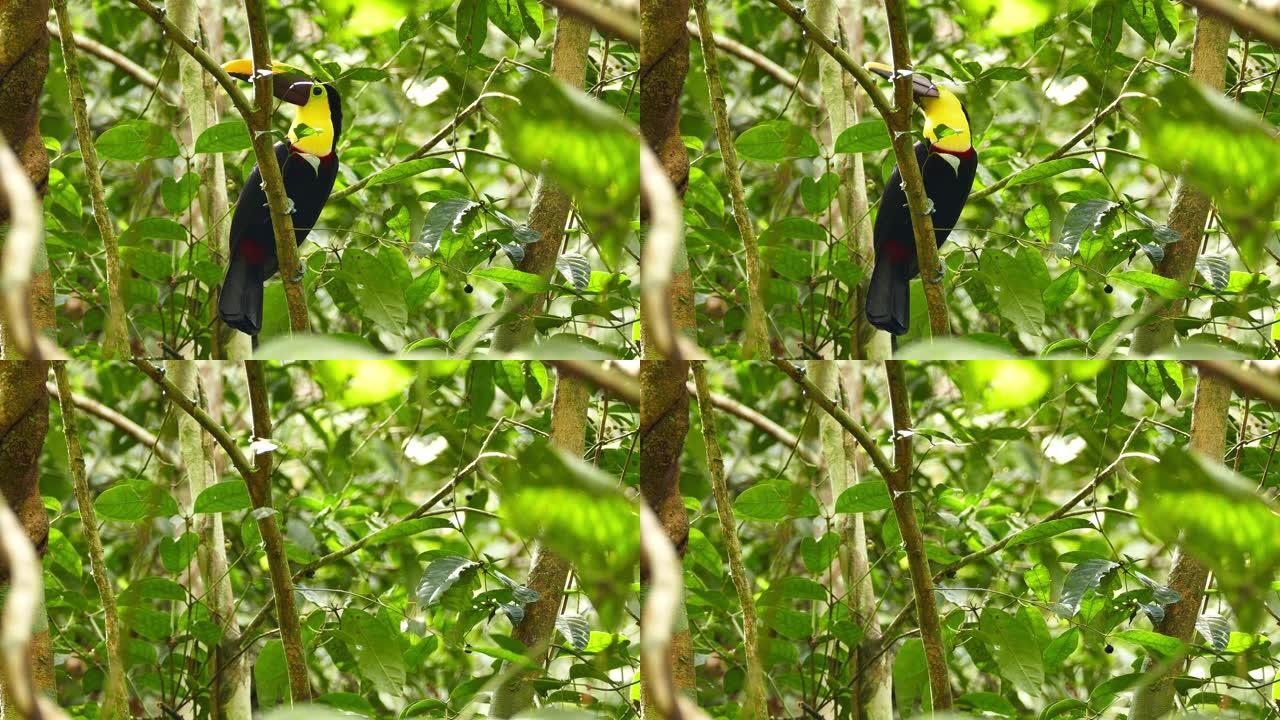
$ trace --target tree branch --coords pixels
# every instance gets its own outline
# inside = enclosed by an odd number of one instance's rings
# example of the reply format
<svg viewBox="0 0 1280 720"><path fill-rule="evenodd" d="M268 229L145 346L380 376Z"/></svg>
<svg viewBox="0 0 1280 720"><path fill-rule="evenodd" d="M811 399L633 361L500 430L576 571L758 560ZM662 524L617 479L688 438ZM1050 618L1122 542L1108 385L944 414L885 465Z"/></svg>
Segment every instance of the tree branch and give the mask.
<svg viewBox="0 0 1280 720"><path fill-rule="evenodd" d="M758 621L753 593L742 562L742 554L729 492L724 475L724 463L716 432L715 419L703 361L692 363L692 372L695 383L709 474L731 577L743 614L743 625L746 672L745 692L739 717L748 720L768 717L765 692L764 672L759 653L757 631ZM704 0L693 0L699 11L699 21L705 23Z"/></svg>
<svg viewBox="0 0 1280 720"><path fill-rule="evenodd" d="M580 378L595 387L630 405L638 407L641 401L640 386L635 379L621 372L605 369L601 363L592 361L558 360L547 362L557 368L557 372Z"/></svg>
<svg viewBox="0 0 1280 720"><path fill-rule="evenodd" d="M739 230L745 253L748 302L746 336L743 346L743 357L747 359L771 355L763 296L760 255L755 229L746 204L734 141L729 123L726 100L720 79L716 46L706 8L706 0L692 0L702 37L703 61L716 133L726 179L729 185L733 216Z"/></svg>
<svg viewBox="0 0 1280 720"><path fill-rule="evenodd" d="M128 718L129 714L121 641L119 616L113 584L107 573L94 505L86 475L86 467L77 429L75 408L66 374L65 360L53 363L67 448L68 462L78 509L88 549L91 570L103 609L107 658L106 680L102 702L102 717L112 720ZM65 7L61 0L55 0L64 13Z"/></svg>
<svg viewBox="0 0 1280 720"><path fill-rule="evenodd" d="M62 720L68 717L52 700L41 693L34 676L30 650L34 628L40 625L39 614L44 612L43 601L44 594L42 564L21 523L10 507L4 495L0 493L0 554L4 557L9 576L7 580L8 594L4 597L0 611L0 684L4 685L5 697L11 702L17 716L37 720Z"/></svg>
<svg viewBox="0 0 1280 720"><path fill-rule="evenodd" d="M1089 122L1053 151L1034 164L1000 179L981 189L974 192L970 195L970 200L974 200L988 196L1004 188L1013 178L1035 166L1063 157L1076 145L1088 136L1101 122L1119 109L1122 101L1131 98L1148 98L1145 94L1134 92L1126 92L1121 94L1105 108L1096 114Z"/></svg>
<svg viewBox="0 0 1280 720"><path fill-rule="evenodd" d="M1201 12L1205 12L1221 17L1231 24L1243 36L1247 34L1274 47L1280 47L1280 19L1230 0L1186 0L1188 4L1197 7Z"/></svg>
<svg viewBox="0 0 1280 720"><path fill-rule="evenodd" d="M310 688L292 578L276 511L273 506L270 485L273 463L273 450L256 450L254 472L245 478L254 508L268 562L277 616L290 682L291 698L294 703L306 703L310 698ZM246 360L244 364L250 399L255 439L260 442L270 440L272 436L272 422L264 372L260 361Z"/></svg>
<svg viewBox="0 0 1280 720"><path fill-rule="evenodd" d="M33 299L32 284L37 259L42 255L43 235L43 209L31 181L4 136L0 133L0 188L7 198L9 214L9 230L0 259L0 287L2 291L0 317L4 338L15 347L7 347L5 342L0 342L0 357L11 359L26 357L34 360L63 357L64 353L39 331Z"/></svg>
<svg viewBox="0 0 1280 720"><path fill-rule="evenodd" d="M226 453L237 471L247 481L254 471L247 458L226 430L199 407L172 382L166 378L164 371L144 359L133 359L132 363L155 382L164 391L164 396L197 421L205 431L210 434Z"/></svg>
<svg viewBox="0 0 1280 720"><path fill-rule="evenodd" d="M184 471L184 464L181 458L176 456L162 444L158 437L119 412L87 396L71 393L71 400L76 407L107 422L152 451L165 464L175 467L180 473ZM51 382L46 384L46 390L52 398L59 399L59 392L57 386Z"/></svg>
<svg viewBox="0 0 1280 720"><path fill-rule="evenodd" d="M912 439L914 435L911 421L908 393L902 361L887 360L885 364L894 425L895 447L895 473L886 478L893 500L893 504L909 566L915 600L916 613L928 671L932 696L932 707L935 712L949 710L952 704L952 695L946 659L947 653L943 640L931 573L922 535L915 514L910 480L913 469Z"/></svg>
<svg viewBox="0 0 1280 720"><path fill-rule="evenodd" d="M887 480L895 474L895 469L866 430L830 397L824 393L800 367L785 359L773 359L772 363L793 379L800 386L807 397L833 418L848 432L854 437L863 448L881 476Z"/></svg>
<svg viewBox="0 0 1280 720"><path fill-rule="evenodd" d="M604 34L624 41L638 49L642 41L640 26L635 18L611 6L592 0L548 0L548 4L555 6L562 15L568 14L582 18Z"/></svg>
<svg viewBox="0 0 1280 720"><path fill-rule="evenodd" d="M781 85L793 89L800 98L809 105L819 108L824 106L823 98L816 95L801 82L797 76L759 52L727 36L713 33L714 44L719 48L749 63L776 80ZM696 23L690 22L687 27L691 37L700 43L703 41L699 27Z"/></svg>
<svg viewBox="0 0 1280 720"><path fill-rule="evenodd" d="M71 24L66 7L66 0L53 0L60 30L68 90L72 107L75 129L90 192L94 218L104 246L107 281L107 315L102 352L104 358L119 358L131 355L121 284L122 271L115 227L109 215L95 147L87 112L87 106L80 77L76 47L71 35Z"/></svg>
<svg viewBox="0 0 1280 720"><path fill-rule="evenodd" d="M497 92L485 92L480 95L469 105L454 116L448 123L429 139L401 160L382 170L424 157L438 144L447 137L469 116L480 110L484 101L491 98L502 98L518 103L518 99L510 95ZM368 183L377 173L371 174L331 194L330 201L344 198L366 187Z"/></svg>
<svg viewBox="0 0 1280 720"><path fill-rule="evenodd" d="M72 40L77 47L113 65L149 89L158 93L171 104L177 104L178 100L168 89L161 85L157 77L148 70L121 53L90 38L82 36L73 36ZM62 40L59 27L54 22L49 22L45 24L51 36Z"/></svg>

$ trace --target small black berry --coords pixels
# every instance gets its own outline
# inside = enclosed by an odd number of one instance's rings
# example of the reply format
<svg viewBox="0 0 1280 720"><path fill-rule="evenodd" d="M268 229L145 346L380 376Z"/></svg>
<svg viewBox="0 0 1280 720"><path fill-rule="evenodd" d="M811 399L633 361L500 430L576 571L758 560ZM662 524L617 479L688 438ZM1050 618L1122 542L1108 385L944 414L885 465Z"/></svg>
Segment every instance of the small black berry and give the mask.
<svg viewBox="0 0 1280 720"><path fill-rule="evenodd" d="M464 285L464 293L470 294L474 291L474 287L469 283Z"/></svg>
<svg viewBox="0 0 1280 720"><path fill-rule="evenodd" d="M1108 294L1112 293L1114 289L1112 285L1108 284L1104 285L1104 292Z"/></svg>
<svg viewBox="0 0 1280 720"><path fill-rule="evenodd" d="M1111 644L1107 644L1104 649L1107 654L1110 654L1114 652L1114 648Z"/></svg>

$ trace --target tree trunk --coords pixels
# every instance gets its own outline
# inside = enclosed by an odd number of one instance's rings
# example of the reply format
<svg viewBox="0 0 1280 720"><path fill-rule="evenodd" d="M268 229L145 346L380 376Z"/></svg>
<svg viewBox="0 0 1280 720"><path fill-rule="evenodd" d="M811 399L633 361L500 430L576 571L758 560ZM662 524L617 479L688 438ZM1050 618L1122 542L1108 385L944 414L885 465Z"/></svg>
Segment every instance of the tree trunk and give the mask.
<svg viewBox="0 0 1280 720"><path fill-rule="evenodd" d="M1200 373L1192 414L1190 449L1218 462L1224 457L1228 406L1232 389L1220 377ZM1192 556L1179 550L1168 583L1169 587L1180 594L1180 600L1166 608L1165 616L1155 629L1159 632L1188 643L1192 640L1203 600L1209 573L1208 569ZM1185 662L1179 662L1162 670L1154 681L1136 692L1130 718L1134 720L1152 720L1166 715L1172 710L1174 694L1173 679L1185 666ZM1146 670L1151 673L1159 663L1149 659Z"/></svg>
<svg viewBox="0 0 1280 720"><path fill-rule="evenodd" d="M1210 197L1180 178L1167 225L1179 234L1179 240L1166 248L1164 257L1155 269L1158 274L1187 285L1193 277L1211 204ZM1227 21L1216 15L1198 11L1191 62L1190 77L1207 87L1219 92L1223 89L1231 28ZM1134 336L1132 349L1134 355L1149 356L1172 344L1174 332L1173 321L1185 307L1185 300L1173 300L1159 308L1153 321L1138 328ZM1148 297L1143 309L1164 304L1164 300Z"/></svg>
<svg viewBox="0 0 1280 720"><path fill-rule="evenodd" d="M835 526L840 538L838 562L852 617L864 631L863 641L854 654L856 662L851 665L855 674L852 717L861 720L888 720L892 718L892 685L888 653L880 653L882 637L876 614L876 600L870 572L864 516L859 513L840 517ZM848 487L859 481L862 470L853 437L844 432L835 418L825 413L819 417L819 433L827 467L833 504ZM808 367L815 384L827 395L837 397L836 388L840 388L845 410L854 420L861 422L861 364L852 362L810 361Z"/></svg>
<svg viewBox="0 0 1280 720"><path fill-rule="evenodd" d="M48 370L48 363L41 361L0 361L0 466L6 469L0 476L0 488L7 502L17 516L37 553L43 555L47 545L49 522L38 487L39 460L48 426L48 397L44 385ZM42 690L52 692L55 688L52 647L46 613L40 606L30 648L30 661L36 686ZM0 567L0 599L7 594L9 571L6 560ZM0 703L7 707L13 704L0 680Z"/></svg>
<svg viewBox="0 0 1280 720"><path fill-rule="evenodd" d="M573 198L543 173L538 178L528 222L528 226L539 233L539 240L525 247L525 257L517 266L519 270L549 278L553 276ZM585 81L585 68L592 25L580 16L562 12L558 14L552 54L551 75L574 88L581 89ZM503 314L510 314L505 323L495 331L494 348L505 353L533 341L535 328L533 319L545 310L549 295L544 291L530 296L510 291L503 305Z"/></svg>
<svg viewBox="0 0 1280 720"><path fill-rule="evenodd" d="M678 556L682 559L687 545L689 522L679 487L680 460L689 426L689 398L686 386L689 365L683 361L646 361L641 363L640 484L644 499L657 516ZM670 660L671 674L678 690L691 690L694 684L692 640L682 599L676 617ZM657 717L651 699L646 692L642 698L645 717ZM648 583L648 576L641 574L642 596Z"/></svg>
<svg viewBox="0 0 1280 720"><path fill-rule="evenodd" d="M640 127L643 138L658 158L678 197L683 198L688 183L689 160L680 131L680 102L689 67L688 0L645 0L641 3L640 94ZM670 290L670 305L676 331L688 331L691 335L696 328L693 287L685 246L682 242L675 250L671 263L673 275ZM646 357L653 353L652 331L647 320L641 316L642 348ZM642 228L648 225L650 210L642 198L639 216Z"/></svg>
<svg viewBox="0 0 1280 720"><path fill-rule="evenodd" d="M891 351L889 335L869 325L864 312L866 287L870 277L873 258L871 223L863 154L838 156L833 168L840 180L833 210L839 213L840 225L848 235L847 244L852 259L864 269L863 279L856 288L848 288L852 298L850 340L851 358L879 361L889 358ZM820 86L826 112L825 123L828 127L832 146L842 132L862 119L864 96L855 90L852 79L829 54L818 54ZM863 29L862 0L852 0L851 6L843 0L816 0L807 6L816 25L827 35L836 39L855 62L862 63Z"/></svg>
<svg viewBox="0 0 1280 720"><path fill-rule="evenodd" d="M201 582L212 619L223 631L222 643L213 651L214 668L218 669L211 687L211 716L216 720L249 720L252 716L249 667L245 655L234 656L240 641L239 625L235 616L235 603L230 579L222 515L216 512L194 516L193 503L203 490L216 480L212 464L212 440L188 414L178 413L177 418L180 455L183 461L189 492L187 513L195 517L195 529L200 539L198 561ZM166 363L169 376L180 390L207 409L207 398L198 389L195 363L191 361L171 361ZM190 584L195 585L197 580L192 576Z"/></svg>
<svg viewBox="0 0 1280 720"><path fill-rule="evenodd" d="M47 0L22 0L0 4L0 106L6 110L0 114L0 132L11 147L40 198L47 193L49 162L40 131L40 98L49 65L49 36L46 24L49 9ZM52 282L45 247L42 242L37 249L31 284L32 315L36 330L52 330L54 326ZM11 344L4 323L0 321L0 358ZM7 198L0 192L0 225L9 222L9 211Z"/></svg>
<svg viewBox="0 0 1280 720"><path fill-rule="evenodd" d="M545 547L540 547L526 585L539 593L539 599L525 608L524 618L514 628L513 637L521 642L540 663L544 661L555 632L555 621L558 615L570 569L568 561ZM576 457L581 457L584 449L589 387L580 379L559 373L552 412L550 440L553 445ZM490 713L497 718L507 718L529 707L534 695L533 681L542 673L538 669L516 675L496 692Z"/></svg>
<svg viewBox="0 0 1280 720"><path fill-rule="evenodd" d="M223 153L205 153L197 160L199 177L198 202L211 256L220 262L229 257L229 202L227 194ZM219 116L216 101L218 96L213 80L190 55L179 51L177 55L183 96L188 113L187 121L193 143L210 126L217 123ZM215 303L211 303L212 340L213 358L244 360L251 355L250 337L240 332L231 332L225 347L218 340L220 325ZM171 0L168 6L178 28L189 37L199 38L200 20L195 0ZM203 19L205 23L223 23L220 15L208 14ZM206 27L206 47L220 47L212 42L213 33ZM218 287L209 289L216 296Z"/></svg>

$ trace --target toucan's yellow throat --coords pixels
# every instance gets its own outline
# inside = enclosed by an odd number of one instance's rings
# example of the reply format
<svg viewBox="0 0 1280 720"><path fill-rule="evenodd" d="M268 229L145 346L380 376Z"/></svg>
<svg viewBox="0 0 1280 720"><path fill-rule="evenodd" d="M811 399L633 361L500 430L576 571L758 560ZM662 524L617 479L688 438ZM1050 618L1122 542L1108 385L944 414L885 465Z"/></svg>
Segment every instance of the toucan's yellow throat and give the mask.
<svg viewBox="0 0 1280 720"><path fill-rule="evenodd" d="M323 83L314 81L298 68L284 63L273 63L270 71L273 87L273 95L282 101L297 107L288 135L289 142L300 151L320 157L327 156L333 152L338 131L335 127L330 95L332 89ZM254 67L252 59L238 59L224 64L223 69L230 75L239 79L252 82L254 78ZM300 137L303 133L302 126L308 128L305 137Z"/></svg>
<svg viewBox="0 0 1280 720"><path fill-rule="evenodd" d="M972 148L972 143L967 115L958 97L948 89L935 84L925 76L915 72L906 71L912 79L912 92L915 100L920 105L925 116L924 136L938 149L950 152L965 152ZM869 62L864 65L866 70L887 79L894 80L895 74L892 67L881 63Z"/></svg>
<svg viewBox="0 0 1280 720"><path fill-rule="evenodd" d="M938 97L926 97L919 100L925 116L924 134L934 146L940 149L953 152L962 152L970 149L972 144L968 119L958 98L946 88L938 87Z"/></svg>

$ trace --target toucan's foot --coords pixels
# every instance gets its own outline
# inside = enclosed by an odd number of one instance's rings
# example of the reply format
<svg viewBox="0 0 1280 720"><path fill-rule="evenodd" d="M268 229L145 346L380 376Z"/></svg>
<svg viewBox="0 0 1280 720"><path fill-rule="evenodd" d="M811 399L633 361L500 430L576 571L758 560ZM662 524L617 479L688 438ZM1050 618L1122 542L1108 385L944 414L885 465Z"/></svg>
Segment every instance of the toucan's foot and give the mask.
<svg viewBox="0 0 1280 720"><path fill-rule="evenodd" d="M926 196L925 211L926 214L933 214L935 210L935 205L932 199Z"/></svg>
<svg viewBox="0 0 1280 720"><path fill-rule="evenodd" d="M933 284L941 284L945 276L944 270L940 266L938 272L933 276L929 278L929 282Z"/></svg>
<svg viewBox="0 0 1280 720"><path fill-rule="evenodd" d="M286 196L286 201L285 212L288 214L294 214L296 210L296 205L290 197Z"/></svg>
<svg viewBox="0 0 1280 720"><path fill-rule="evenodd" d="M301 283L305 275L305 271L299 263L299 268L297 273L293 276L292 281L294 283Z"/></svg>

